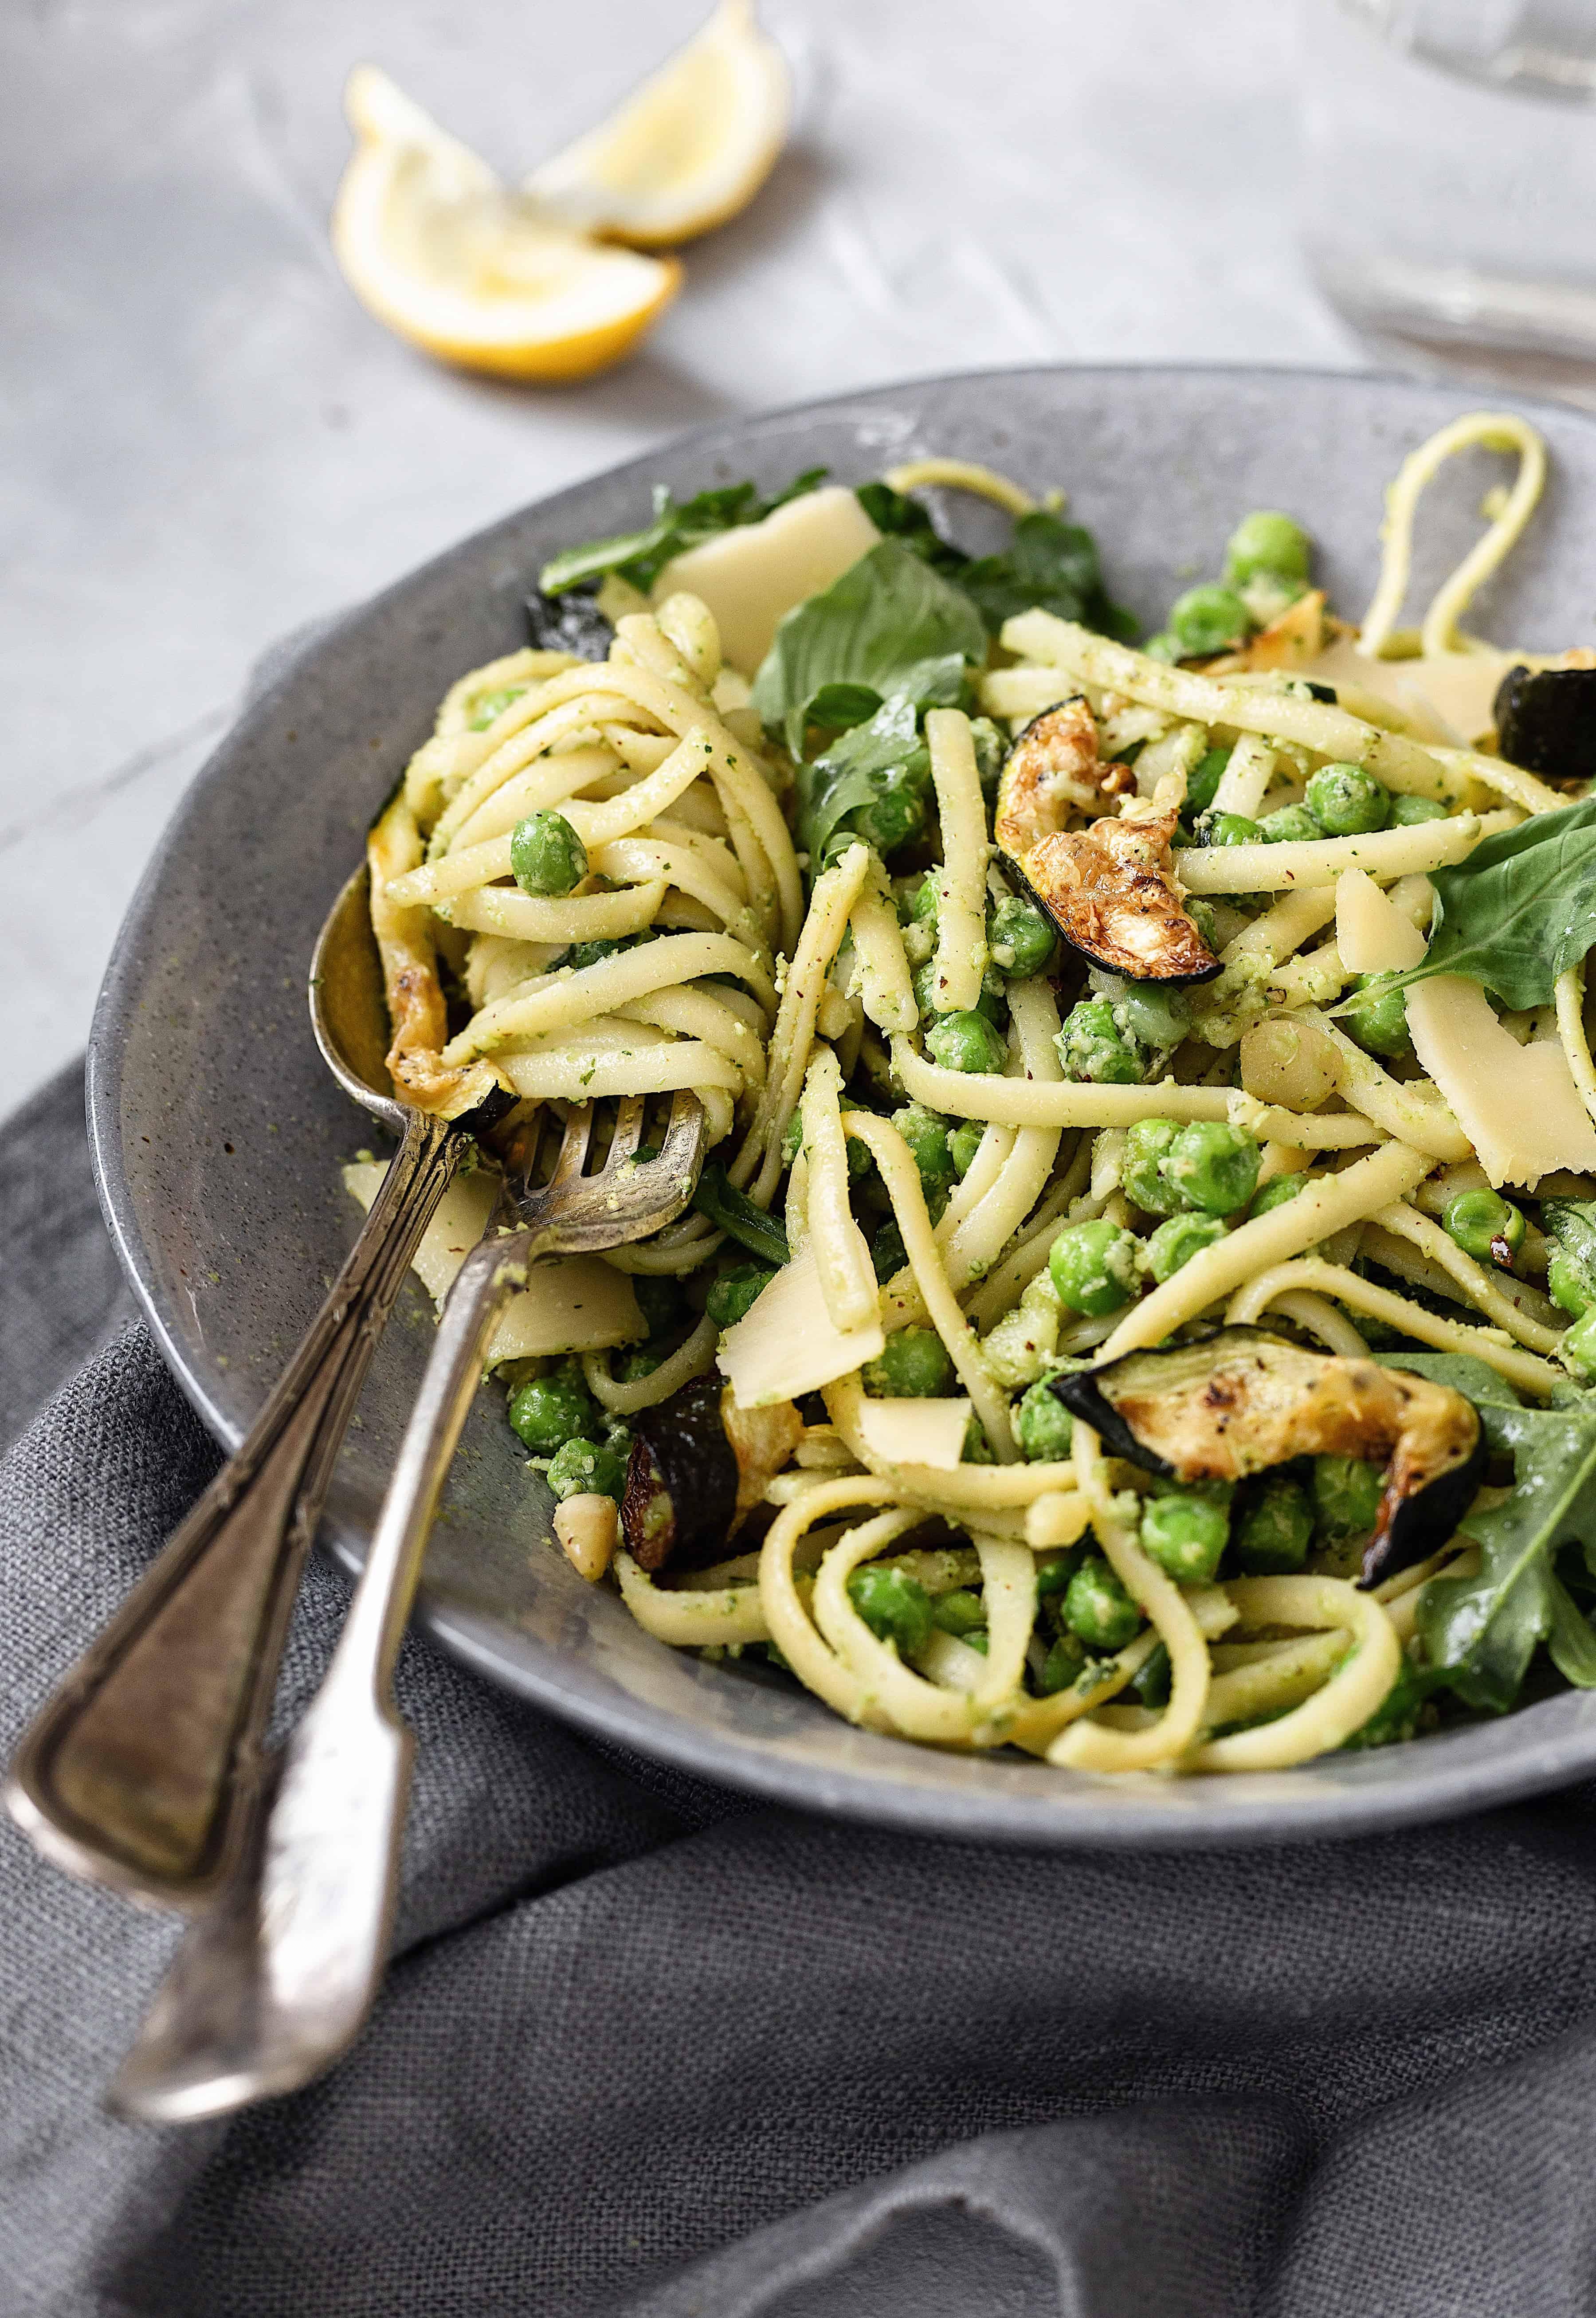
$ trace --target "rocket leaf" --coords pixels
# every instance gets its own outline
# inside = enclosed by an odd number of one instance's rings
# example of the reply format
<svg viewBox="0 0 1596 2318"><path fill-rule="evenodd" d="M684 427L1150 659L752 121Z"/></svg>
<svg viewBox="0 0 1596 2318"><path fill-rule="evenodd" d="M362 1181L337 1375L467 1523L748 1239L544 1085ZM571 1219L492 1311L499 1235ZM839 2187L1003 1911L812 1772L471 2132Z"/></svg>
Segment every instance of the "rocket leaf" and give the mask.
<svg viewBox="0 0 1596 2318"><path fill-rule="evenodd" d="M1511 1009L1520 1010L1550 1002L1558 976L1596 946L1596 797L1556 812L1536 815L1518 827L1483 840L1462 863L1430 873L1437 901L1428 949L1421 964L1393 978L1390 988L1407 987L1440 974L1457 974L1478 982Z"/></svg>

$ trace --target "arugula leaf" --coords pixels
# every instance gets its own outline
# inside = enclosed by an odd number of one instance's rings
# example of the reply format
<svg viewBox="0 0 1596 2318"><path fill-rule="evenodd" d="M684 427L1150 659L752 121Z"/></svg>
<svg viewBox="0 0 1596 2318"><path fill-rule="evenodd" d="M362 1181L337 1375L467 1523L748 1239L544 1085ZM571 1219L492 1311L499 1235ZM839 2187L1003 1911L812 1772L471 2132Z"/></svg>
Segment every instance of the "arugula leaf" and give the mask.
<svg viewBox="0 0 1596 2318"><path fill-rule="evenodd" d="M1574 1541L1583 1547L1587 1566L1596 1571L1596 1399L1583 1394L1559 1408L1542 1409L1478 1400L1482 1425L1493 1450L1512 1454L1516 1480L1511 1496L1497 1508L1470 1514L1461 1527L1482 1549L1482 1572L1475 1578L1432 1579L1424 1590L1417 1623L1431 1667L1445 1673L1451 1688L1469 1705L1503 1712L1513 1704L1537 1644L1545 1640L1557 1670L1576 1687L1596 1687L1596 1636L1555 1571L1557 1549Z"/></svg>
<svg viewBox="0 0 1596 2318"><path fill-rule="evenodd" d="M751 700L766 726L783 730L792 756L801 756L803 734L816 700L840 685L869 688L883 699L922 679L927 662L985 661L987 631L973 602L899 539L883 538L828 588L787 612L755 680Z"/></svg>
<svg viewBox="0 0 1596 2318"><path fill-rule="evenodd" d="M1437 901L1429 947L1421 964L1392 978L1389 988L1404 988L1440 974L1458 974L1479 983L1511 1009L1520 1010L1550 1002L1557 977L1596 946L1596 798L1530 819L1518 828L1484 840L1462 863L1430 873Z"/></svg>
<svg viewBox="0 0 1596 2318"><path fill-rule="evenodd" d="M969 555L938 534L928 510L919 501L880 481L856 487L856 495L861 506L883 535L900 538L933 568L949 575L970 564Z"/></svg>
<svg viewBox="0 0 1596 2318"><path fill-rule="evenodd" d="M716 1161L704 1166L691 1205L764 1262L778 1266L789 1262L790 1249L782 1223L757 1207L746 1195L729 1183L724 1166Z"/></svg>
<svg viewBox="0 0 1596 2318"><path fill-rule="evenodd" d="M997 634L1006 619L1036 606L1130 642L1140 634L1134 616L1113 604L1107 593L1095 540L1088 531L1045 510L1036 510L1017 520L1011 544L1005 553L968 563L958 574L958 586L974 600L991 633Z"/></svg>
<svg viewBox="0 0 1596 2318"><path fill-rule="evenodd" d="M795 498L817 488L829 471L817 467L804 472L772 498L762 499L751 481L708 490L678 507L666 486L654 487L654 521L641 530L586 544L556 555L539 573L539 588L544 596L554 596L614 571L646 594L667 562L678 553L727 530L757 522Z"/></svg>

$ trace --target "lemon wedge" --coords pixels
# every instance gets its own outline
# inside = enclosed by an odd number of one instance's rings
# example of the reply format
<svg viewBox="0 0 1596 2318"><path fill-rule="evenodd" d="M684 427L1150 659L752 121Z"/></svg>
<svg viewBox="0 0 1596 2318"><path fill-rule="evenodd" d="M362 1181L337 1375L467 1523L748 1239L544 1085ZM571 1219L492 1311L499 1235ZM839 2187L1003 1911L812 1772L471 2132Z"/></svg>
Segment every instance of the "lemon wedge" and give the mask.
<svg viewBox="0 0 1596 2318"><path fill-rule="evenodd" d="M758 29L752 0L722 0L701 31L637 90L614 115L527 176L523 188L544 211L572 227L646 247L668 247L707 231L742 210L764 183L779 154L788 126L791 97L788 68L778 47Z"/></svg>
<svg viewBox="0 0 1596 2318"><path fill-rule="evenodd" d="M350 76L345 111L358 140L337 192L332 222L332 245L347 280L368 310L397 333L435 355L462 367L525 379L568 380L589 376L623 356L674 296L681 280L680 265L596 243L504 184L484 160L441 129L380 69L362 65Z"/></svg>

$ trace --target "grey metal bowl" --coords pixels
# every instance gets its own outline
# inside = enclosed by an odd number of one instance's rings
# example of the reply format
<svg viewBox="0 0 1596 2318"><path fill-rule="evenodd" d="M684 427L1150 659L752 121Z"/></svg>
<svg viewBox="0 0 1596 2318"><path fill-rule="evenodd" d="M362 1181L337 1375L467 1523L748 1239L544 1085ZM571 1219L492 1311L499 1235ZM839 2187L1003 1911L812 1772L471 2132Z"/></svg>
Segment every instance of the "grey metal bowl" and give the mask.
<svg viewBox="0 0 1596 2318"><path fill-rule="evenodd" d="M121 930L96 1014L90 1051L90 1120L102 1198L121 1255L169 1362L204 1421L229 1448L239 1440L312 1313L356 1226L337 1171L372 1130L327 1079L310 1038L302 990L314 933L373 815L455 675L524 641L519 599L542 560L560 546L636 526L656 480L681 494L750 474L770 487L816 463L851 481L934 451L990 462L1039 490L1059 484L1101 543L1113 592L1154 623L1179 586L1215 570L1226 533L1249 507L1284 506L1311 526L1335 603L1360 609L1375 574L1383 488L1404 452L1472 401L1455 391L1349 374L1138 368L991 373L898 386L711 429L544 500L466 542L322 633L253 702L198 778L166 833ZM1596 1769L1596 1694L1568 1694L1495 1723L1257 1778L1112 1780L1057 1772L1023 1759L963 1757L856 1730L776 1677L704 1664L650 1640L610 1593L585 1586L549 1540L548 1501L488 1390L472 1416L430 1556L419 1616L436 1640L489 1679L638 1752L807 1808L971 1838L1045 1845L1230 1845L1314 1838L1482 1808ZM1553 445L1554 480L1529 540L1475 613L1486 633L1535 646L1586 641L1596 556L1596 423L1569 409L1534 411ZM360 1561L429 1338L430 1307L412 1285L379 1356L330 1496L326 1541L350 1567ZM1499 463L1475 454L1425 513L1418 584L1440 574L1478 529L1478 500ZM983 513L964 502L951 511L978 541Z"/></svg>

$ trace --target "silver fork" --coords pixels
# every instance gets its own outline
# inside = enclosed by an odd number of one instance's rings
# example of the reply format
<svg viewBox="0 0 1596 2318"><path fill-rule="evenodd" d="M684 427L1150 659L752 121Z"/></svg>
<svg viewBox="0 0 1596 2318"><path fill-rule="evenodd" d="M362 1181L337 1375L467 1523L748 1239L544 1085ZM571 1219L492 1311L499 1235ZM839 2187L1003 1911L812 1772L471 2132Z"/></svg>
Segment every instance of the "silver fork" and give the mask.
<svg viewBox="0 0 1596 2318"><path fill-rule="evenodd" d="M106 2098L111 2108L128 2117L172 2123L221 2114L307 2083L354 2041L374 2000L391 1936L399 1857L415 1743L393 1701L391 1676L439 1498L500 1312L538 1255L606 1249L642 1237L677 1217L690 1202L704 1155L705 1116L696 1095L678 1092L658 1155L638 1158L646 1106L641 1097L623 1098L603 1166L585 1174L595 1119L591 1104L570 1111L550 1181L535 1184L536 1125L507 1164L501 1211L513 1227L490 1233L466 1260L451 1290L349 1615L323 1684L273 1770L274 1789L250 1849L211 1909L192 1926Z"/></svg>

